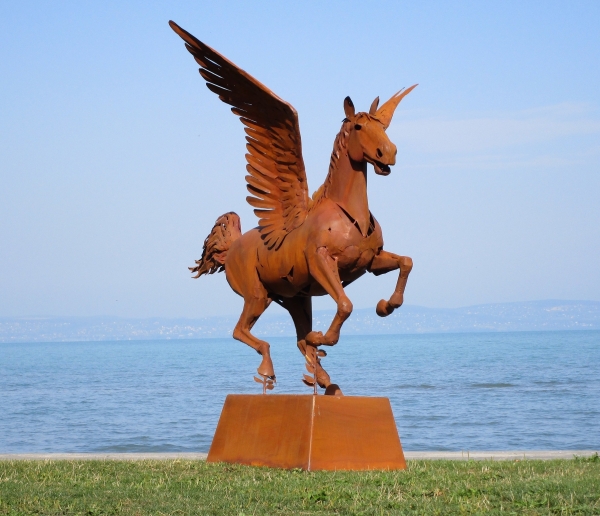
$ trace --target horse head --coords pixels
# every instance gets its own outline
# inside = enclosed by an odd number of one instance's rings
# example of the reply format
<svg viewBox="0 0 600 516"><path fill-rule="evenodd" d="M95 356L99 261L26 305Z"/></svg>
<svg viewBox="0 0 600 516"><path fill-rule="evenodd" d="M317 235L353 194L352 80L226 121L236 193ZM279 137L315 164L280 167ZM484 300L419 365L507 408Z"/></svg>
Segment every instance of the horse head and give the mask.
<svg viewBox="0 0 600 516"><path fill-rule="evenodd" d="M379 96L373 101L368 113L363 112L355 113L355 108L349 96L344 99L344 108L346 119L349 123L348 152L351 159L356 162L367 162L372 164L377 174L386 176L391 173L390 166L395 165L397 148L390 140L385 132L391 122L395 109L403 98L418 85L414 85L409 88L401 90L393 96L378 109Z"/></svg>

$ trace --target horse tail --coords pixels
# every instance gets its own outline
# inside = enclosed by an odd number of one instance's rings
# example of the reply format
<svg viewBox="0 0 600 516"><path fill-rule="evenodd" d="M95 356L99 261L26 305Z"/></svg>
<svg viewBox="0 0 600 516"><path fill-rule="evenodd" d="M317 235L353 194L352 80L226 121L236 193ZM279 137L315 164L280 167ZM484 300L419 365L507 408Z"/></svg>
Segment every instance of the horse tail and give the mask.
<svg viewBox="0 0 600 516"><path fill-rule="evenodd" d="M192 278L198 278L204 274L212 274L216 272L222 272L225 268L225 262L230 245L241 236L241 223L240 218L235 212L228 212L217 219L210 233L204 242L201 260L195 260L196 267L189 267L190 271L197 274Z"/></svg>

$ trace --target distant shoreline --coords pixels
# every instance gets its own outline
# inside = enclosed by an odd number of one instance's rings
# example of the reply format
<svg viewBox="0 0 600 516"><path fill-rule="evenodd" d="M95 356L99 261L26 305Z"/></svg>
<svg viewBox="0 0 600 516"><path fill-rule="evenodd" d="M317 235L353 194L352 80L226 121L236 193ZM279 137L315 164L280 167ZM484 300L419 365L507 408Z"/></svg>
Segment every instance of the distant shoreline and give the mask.
<svg viewBox="0 0 600 516"><path fill-rule="evenodd" d="M521 303L504 303L479 305L461 308L443 309L405 305L388 317L379 319L372 308L356 309L343 327L343 335L383 335L410 334L479 333L600 330L600 301L587 301L546 300ZM229 338L239 316L206 317L194 319L188 318L127 318L105 316L101 317L0 317L0 343L19 342L63 342L141 340L175 340L217 338ZM278 308L261 316L252 333L260 337L294 337L295 333L291 319L282 309ZM313 327L320 329L329 327L334 311L320 310L313 313Z"/></svg>
<svg viewBox="0 0 600 516"><path fill-rule="evenodd" d="M4 344L31 344L90 343L145 342L170 342L192 340L198 341L225 340L233 340L232 335L213 337L209 336L193 337L174 337L158 338L148 337L123 338L56 340L20 340L4 341L0 339L0 346ZM401 333L380 333L362 334L352 333L341 336L343 337L363 337L367 338L372 337L397 336L408 337L412 336L455 335L483 335L487 334L491 335L523 333L575 333L598 332L600 329L577 329L555 330L516 330L496 331L492 330L470 331L453 331ZM259 334L261 338L268 339L295 338L295 335L267 335Z"/></svg>

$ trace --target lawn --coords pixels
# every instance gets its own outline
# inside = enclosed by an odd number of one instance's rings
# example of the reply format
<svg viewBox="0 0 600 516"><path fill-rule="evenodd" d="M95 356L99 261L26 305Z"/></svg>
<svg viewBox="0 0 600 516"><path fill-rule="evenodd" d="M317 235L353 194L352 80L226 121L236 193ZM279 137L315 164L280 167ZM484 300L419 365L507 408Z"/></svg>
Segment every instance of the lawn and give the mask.
<svg viewBox="0 0 600 516"><path fill-rule="evenodd" d="M41 514L47 515L78 514L91 516L108 514L141 515L231 514L235 515L314 514L583 514L600 515L600 460L597 456L570 460L496 462L410 461L406 472L306 472L298 470L287 471L185 460L123 461L0 461L0 515Z"/></svg>

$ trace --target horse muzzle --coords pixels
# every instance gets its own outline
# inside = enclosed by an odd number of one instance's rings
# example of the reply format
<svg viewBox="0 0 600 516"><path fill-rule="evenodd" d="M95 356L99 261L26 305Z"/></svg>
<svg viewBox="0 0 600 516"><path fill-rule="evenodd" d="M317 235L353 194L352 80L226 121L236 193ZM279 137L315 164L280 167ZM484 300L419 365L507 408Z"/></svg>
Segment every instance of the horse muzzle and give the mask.
<svg viewBox="0 0 600 516"><path fill-rule="evenodd" d="M390 175L391 171L390 165L388 165L378 161L373 161L373 166L376 174L384 176Z"/></svg>

